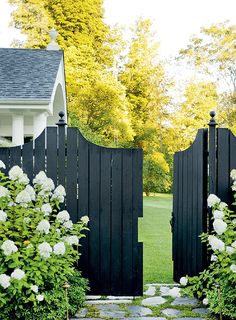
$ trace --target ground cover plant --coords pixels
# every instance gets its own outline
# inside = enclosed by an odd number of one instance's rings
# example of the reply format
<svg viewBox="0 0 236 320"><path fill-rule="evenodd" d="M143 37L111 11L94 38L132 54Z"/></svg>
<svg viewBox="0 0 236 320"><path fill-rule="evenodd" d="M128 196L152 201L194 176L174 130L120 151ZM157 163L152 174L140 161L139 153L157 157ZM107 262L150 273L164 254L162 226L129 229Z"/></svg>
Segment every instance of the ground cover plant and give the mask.
<svg viewBox="0 0 236 320"><path fill-rule="evenodd" d="M144 197L144 216L139 222L139 241L144 241L144 283L173 283L172 258L172 237L170 225L171 212L172 208L172 195L168 194L157 194L156 196Z"/></svg>
<svg viewBox="0 0 236 320"><path fill-rule="evenodd" d="M227 203L222 202L216 195L212 194L208 198L208 205L212 210L212 231L209 233L201 236L203 242L207 243L210 254L210 264L199 276L190 278L186 277L181 278L180 281L183 286L188 285L184 292L191 293L202 299L204 304L208 306L210 310L216 314L220 315L220 319L236 319L236 235L236 218L235 207L236 203L235 201L230 209ZM231 171L231 177L233 181L232 190L236 192L236 171L235 169ZM233 194L236 201L236 193Z"/></svg>
<svg viewBox="0 0 236 320"><path fill-rule="evenodd" d="M65 190L61 185L55 188L53 181L42 171L37 174L33 181L33 185L29 184L29 179L19 166L13 166L7 175L0 171L0 307L1 311L0 318L5 320L10 318L23 320L34 319L48 320L53 319L65 319L66 309L72 315L83 304L87 282L76 269L75 266L79 258L78 248L79 240L83 235L83 230L87 229L88 217L82 217L78 223L73 223L68 212L64 210L60 211L60 204L64 202ZM67 304L64 286L67 282L71 285ZM5 170L5 164L0 160L0 168Z"/></svg>

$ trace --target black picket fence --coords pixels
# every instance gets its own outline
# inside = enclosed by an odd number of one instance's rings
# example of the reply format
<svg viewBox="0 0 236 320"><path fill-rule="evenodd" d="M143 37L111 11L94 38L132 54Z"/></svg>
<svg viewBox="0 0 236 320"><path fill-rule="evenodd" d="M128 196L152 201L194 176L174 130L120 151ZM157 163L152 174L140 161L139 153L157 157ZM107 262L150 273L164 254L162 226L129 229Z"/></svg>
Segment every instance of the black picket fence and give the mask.
<svg viewBox="0 0 236 320"><path fill-rule="evenodd" d="M187 275L192 276L196 275L208 265L208 256L205 244L202 244L199 235L204 232L208 232L211 227L211 212L207 207L207 199L208 195L213 193L220 197L223 202L232 203L233 197L231 186L230 171L236 167L236 138L229 129L221 128L216 128L215 113L211 112L211 119L209 125L209 129L199 129L194 143L186 150L181 152L177 152L174 156L173 214L172 220L173 242L174 280L179 281L180 277Z"/></svg>
<svg viewBox="0 0 236 320"><path fill-rule="evenodd" d="M71 216L72 221L75 222L83 216L88 215L90 219L89 228L90 230L81 241L81 257L78 265L83 275L89 279L92 294L110 295L142 295L143 289L143 244L138 242L138 217L142 216L143 211L142 202L142 149L120 149L100 147L86 140L77 128L67 128L62 118L56 127L47 127L38 138L33 141L20 146L8 148L0 148L0 158L6 165L6 170L15 165L19 165L31 180L41 170L45 171L48 177L52 178L56 186L62 184L66 190L67 196L62 209L67 209Z"/></svg>

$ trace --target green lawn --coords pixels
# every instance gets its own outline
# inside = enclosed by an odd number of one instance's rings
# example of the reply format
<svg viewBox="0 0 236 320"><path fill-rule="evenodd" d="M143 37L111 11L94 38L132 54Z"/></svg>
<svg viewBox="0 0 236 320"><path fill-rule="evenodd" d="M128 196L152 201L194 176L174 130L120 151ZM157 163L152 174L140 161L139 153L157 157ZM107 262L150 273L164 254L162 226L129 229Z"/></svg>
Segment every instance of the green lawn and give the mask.
<svg viewBox="0 0 236 320"><path fill-rule="evenodd" d="M170 222L172 207L172 195L163 194L159 194L156 196L144 197L144 216L139 221L139 241L144 242L144 283L173 283L172 276L172 240Z"/></svg>

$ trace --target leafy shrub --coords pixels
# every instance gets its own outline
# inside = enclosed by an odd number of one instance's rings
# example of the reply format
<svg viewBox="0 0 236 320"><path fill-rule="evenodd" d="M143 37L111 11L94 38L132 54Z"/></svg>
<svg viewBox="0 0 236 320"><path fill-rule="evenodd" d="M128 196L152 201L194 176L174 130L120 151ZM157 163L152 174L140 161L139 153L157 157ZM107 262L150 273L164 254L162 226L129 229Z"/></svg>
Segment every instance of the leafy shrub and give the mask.
<svg viewBox="0 0 236 320"><path fill-rule="evenodd" d="M0 307L1 311L0 319L48 319L64 319L66 310L66 300L63 286L65 282L70 282L71 286L69 290L69 310L71 314L75 313L77 308L81 306L84 300L87 287L87 282L75 268L76 263L79 258L78 247L80 238L84 236L82 232L87 229L88 217L82 217L80 221L74 224L70 219L70 215L66 210L60 211L60 203L64 203L65 189L60 185L56 189L53 182L42 170L33 181L33 188L29 183L28 176L16 165L9 172L9 177L0 171ZM0 161L0 168L5 168L4 162Z"/></svg>
<svg viewBox="0 0 236 320"><path fill-rule="evenodd" d="M236 235L236 215L234 211L230 210L227 204L223 202L215 195L211 194L208 198L208 205L212 210L212 233L202 235L202 241L207 242L208 248L211 254L209 267L201 273L199 276L186 279L184 276L180 281L185 286L188 281L188 286L184 291L187 293L191 293L203 300L203 303L208 306L213 313L220 314L231 319L236 319ZM231 171L231 177L234 181L232 188L233 191L236 191L236 171L235 169ZM236 200L236 194L234 196Z"/></svg>

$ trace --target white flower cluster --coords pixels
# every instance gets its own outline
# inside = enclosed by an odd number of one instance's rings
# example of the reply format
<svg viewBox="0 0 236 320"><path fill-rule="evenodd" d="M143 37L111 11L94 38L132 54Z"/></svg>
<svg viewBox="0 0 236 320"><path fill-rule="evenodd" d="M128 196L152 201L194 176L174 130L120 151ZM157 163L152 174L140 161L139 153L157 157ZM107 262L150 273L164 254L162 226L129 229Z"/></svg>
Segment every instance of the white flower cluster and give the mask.
<svg viewBox="0 0 236 320"><path fill-rule="evenodd" d="M180 283L182 286L186 286L188 282L188 278L186 277L181 277L180 279Z"/></svg>
<svg viewBox="0 0 236 320"><path fill-rule="evenodd" d="M38 286L36 285L31 285L31 290L36 293L38 293Z"/></svg>
<svg viewBox="0 0 236 320"><path fill-rule="evenodd" d="M9 287L10 285L10 283L11 279L20 280L24 278L25 276L25 272L22 270L18 268L14 270L11 274L11 276L9 276L5 274L0 274L0 285L5 289Z"/></svg>
<svg viewBox="0 0 236 320"><path fill-rule="evenodd" d="M230 270L235 273L236 273L236 265L234 264L233 264L230 266Z"/></svg>
<svg viewBox="0 0 236 320"><path fill-rule="evenodd" d="M46 172L40 171L35 177L33 180L33 184L35 185L39 185L41 188L41 192L40 190L39 195L43 196L51 194L55 187L54 183L52 179L47 177L45 173Z"/></svg>
<svg viewBox="0 0 236 320"><path fill-rule="evenodd" d="M36 229L38 231L41 233L43 233L48 234L50 230L50 226L51 228L49 221L48 221L45 219L44 219L40 221Z"/></svg>
<svg viewBox="0 0 236 320"><path fill-rule="evenodd" d="M15 252L19 251L18 250L17 246L16 246L12 240L6 240L6 242L5 240L1 246L1 248L6 256L8 256Z"/></svg>
<svg viewBox="0 0 236 320"><path fill-rule="evenodd" d="M63 203L64 202L64 198L66 195L65 188L61 185L59 185L54 191L52 197L52 199L56 199L59 200L60 203Z"/></svg>
<svg viewBox="0 0 236 320"><path fill-rule="evenodd" d="M70 217L69 213L67 212L69 211L64 210L62 211L61 211L57 214L56 219L61 223L65 223L63 222L69 221Z"/></svg>
<svg viewBox="0 0 236 320"><path fill-rule="evenodd" d="M0 198L3 197L9 197L10 193L9 193L8 189L2 186L0 186Z"/></svg>
<svg viewBox="0 0 236 320"><path fill-rule="evenodd" d="M6 167L5 163L1 160L0 161L0 170L1 168L6 169Z"/></svg>
<svg viewBox="0 0 236 320"><path fill-rule="evenodd" d="M65 245L64 242L60 242L56 244L55 244L53 248L53 250L54 254L59 255L64 255L66 251Z"/></svg>
<svg viewBox="0 0 236 320"><path fill-rule="evenodd" d="M64 237L64 239L67 243L69 245L77 245L79 244L79 240L77 236L75 234L74 236L70 236Z"/></svg>
<svg viewBox="0 0 236 320"><path fill-rule="evenodd" d="M221 219L215 219L213 223L213 227L215 231L218 235L222 235L227 229L227 224Z"/></svg>
<svg viewBox="0 0 236 320"><path fill-rule="evenodd" d="M209 235L208 238L209 243L213 251L219 250L217 251L222 252L223 252L225 248L225 245L223 241L219 239L215 236L213 235Z"/></svg>
<svg viewBox="0 0 236 320"><path fill-rule="evenodd" d="M221 200L215 195L214 194L210 194L208 197L207 201L208 207L212 207L217 204L219 204Z"/></svg>
<svg viewBox="0 0 236 320"><path fill-rule="evenodd" d="M0 210L0 222L5 222L7 218L7 214L2 210Z"/></svg>
<svg viewBox="0 0 236 320"><path fill-rule="evenodd" d="M52 209L50 204L48 203L44 204L43 204L41 208L41 210L44 214L44 216L49 216L50 213L52 213Z"/></svg>
<svg viewBox="0 0 236 320"><path fill-rule="evenodd" d="M40 244L39 243L38 248L40 256L46 259L49 258L52 252L52 248L49 243L45 242L44 242Z"/></svg>
<svg viewBox="0 0 236 320"><path fill-rule="evenodd" d="M87 216L83 216L82 218L81 216L81 221L85 224L87 225L89 221L89 217Z"/></svg>
<svg viewBox="0 0 236 320"><path fill-rule="evenodd" d="M23 204L23 205L28 203L31 202L31 196L28 191L27 192L25 188L23 191L19 192L15 199L16 203Z"/></svg>
<svg viewBox="0 0 236 320"><path fill-rule="evenodd" d="M28 184L29 182L29 180L27 174L24 173L22 169L18 166L14 166L10 169L9 174L9 178L14 181L17 181L24 184Z"/></svg>

